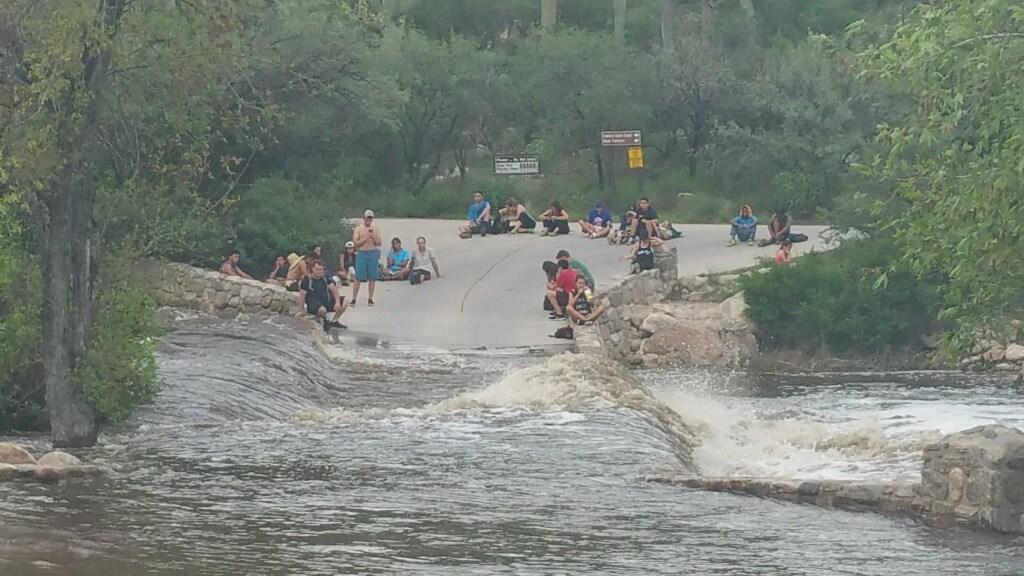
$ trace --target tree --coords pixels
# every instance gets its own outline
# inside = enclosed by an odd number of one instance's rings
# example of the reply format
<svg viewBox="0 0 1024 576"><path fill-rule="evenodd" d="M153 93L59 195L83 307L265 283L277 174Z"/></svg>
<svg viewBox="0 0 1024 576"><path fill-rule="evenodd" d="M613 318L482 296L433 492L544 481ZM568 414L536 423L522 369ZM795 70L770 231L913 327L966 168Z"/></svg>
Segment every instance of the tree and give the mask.
<svg viewBox="0 0 1024 576"><path fill-rule="evenodd" d="M1024 161L1024 7L1016 0L938 1L918 6L888 42L861 55L870 76L887 80L916 99L917 108L904 124L886 126L881 135L886 149L873 164L881 177L893 183L900 198L910 206L895 223L905 261L921 276L944 279L944 314L957 322L964 343L979 327L1004 328L1009 318L1020 317L1024 302Z"/></svg>

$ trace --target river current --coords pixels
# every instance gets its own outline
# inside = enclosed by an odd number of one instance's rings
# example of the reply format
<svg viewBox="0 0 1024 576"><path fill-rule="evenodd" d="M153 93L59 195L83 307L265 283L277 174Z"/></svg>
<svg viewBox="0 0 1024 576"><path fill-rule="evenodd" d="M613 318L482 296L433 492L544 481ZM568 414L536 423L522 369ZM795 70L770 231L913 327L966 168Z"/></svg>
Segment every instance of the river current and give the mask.
<svg viewBox="0 0 1024 576"><path fill-rule="evenodd" d="M932 529L909 521L685 489L646 481L644 475L668 471L786 478L909 479L918 474L921 445L941 434L992 421L1024 427L1024 398L996 379L939 373L786 375L676 371L626 372L577 357L468 356L415 347L385 345L368 336L346 335L340 364L328 363L302 328L285 319L240 323L185 316L176 320L158 352L164 389L154 404L84 457L113 469L107 477L56 485L0 484L0 576L70 575L597 574L753 574L992 575L1024 574L1024 539L969 531ZM46 440L18 438L40 451Z"/></svg>

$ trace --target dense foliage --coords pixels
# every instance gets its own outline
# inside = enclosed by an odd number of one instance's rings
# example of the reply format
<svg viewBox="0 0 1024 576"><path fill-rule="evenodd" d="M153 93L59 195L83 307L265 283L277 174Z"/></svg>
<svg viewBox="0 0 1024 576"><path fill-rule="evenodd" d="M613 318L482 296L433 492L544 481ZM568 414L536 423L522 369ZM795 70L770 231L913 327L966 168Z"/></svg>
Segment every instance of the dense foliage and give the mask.
<svg viewBox="0 0 1024 576"><path fill-rule="evenodd" d="M799 219L824 220L886 241L885 258L867 259L857 247L751 281L751 297L763 323L798 323L812 335L772 334L772 345L808 345L865 350L907 341L917 325L893 286L919 296L938 290L942 311L963 333L1024 308L1024 263L1021 254L1024 171L1024 10L1015 0L776 0L717 2L629 0L625 14L615 12L612 0L558 0L558 22L542 29L541 0L104 0L97 2L6 0L0 4L0 388L0 428L39 421L41 336L43 288L53 289L54 237L71 247L89 310L79 321L73 372L76 384L104 420L117 421L154 392L152 305L111 264L111 254L166 258L210 267L232 246L243 251L243 268L262 274L278 254L304 251L321 242L331 258L347 233L345 219L370 206L383 216L462 216L471 190L484 189L497 199L514 194L536 210L556 198L576 214L600 197L617 212L643 193L673 220L723 222L748 202L761 217L783 204ZM600 130L642 129L647 168L628 171L623 151L599 147ZM494 154L536 153L544 176L496 178L491 167ZM51 234L57 199L83 200L69 240ZM780 308L780 284L792 291L791 308ZM879 270L873 282L856 274L857 269ZM875 299L886 315L865 304Z"/></svg>
<svg viewBox="0 0 1024 576"><path fill-rule="evenodd" d="M797 349L809 352L875 353L894 348L916 346L934 327L935 287L927 282L919 282L911 272L902 267L892 268L897 255L891 242L872 240L851 242L835 252L811 254L800 259L798 265L776 267L767 272L744 275L740 280L751 308L747 313L760 329L759 341L768 349Z"/></svg>

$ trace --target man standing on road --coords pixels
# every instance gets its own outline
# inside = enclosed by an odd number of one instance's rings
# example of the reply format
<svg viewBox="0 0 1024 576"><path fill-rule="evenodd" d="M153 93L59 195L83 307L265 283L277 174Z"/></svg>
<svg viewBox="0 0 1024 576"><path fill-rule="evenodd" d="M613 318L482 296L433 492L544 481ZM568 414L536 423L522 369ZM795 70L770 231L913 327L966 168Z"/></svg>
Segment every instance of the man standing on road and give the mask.
<svg viewBox="0 0 1024 576"><path fill-rule="evenodd" d="M589 269L580 261L572 257L568 251L563 249L558 252L556 256L556 262L567 261L570 268L574 270L585 279L588 287L593 290L596 286L595 280ZM571 291L576 287L572 286L569 291Z"/></svg>
<svg viewBox="0 0 1024 576"><path fill-rule="evenodd" d="M382 243L380 230L374 223L374 212L368 209L364 212L363 219L353 232L353 241L356 251L356 276L353 288L352 307L356 306L361 283L368 282L368 305L372 307L374 303L375 284L379 278L380 268L379 270Z"/></svg>

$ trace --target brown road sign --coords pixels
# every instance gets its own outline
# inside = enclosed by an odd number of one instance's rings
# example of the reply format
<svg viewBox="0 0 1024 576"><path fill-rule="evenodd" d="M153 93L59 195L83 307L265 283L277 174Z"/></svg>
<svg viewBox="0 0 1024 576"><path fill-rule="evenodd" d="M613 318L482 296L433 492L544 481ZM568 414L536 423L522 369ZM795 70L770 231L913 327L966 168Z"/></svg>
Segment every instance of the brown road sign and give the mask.
<svg viewBox="0 0 1024 576"><path fill-rule="evenodd" d="M633 147L642 145L641 131L636 130L632 131L605 131L601 132L601 146L606 147Z"/></svg>

